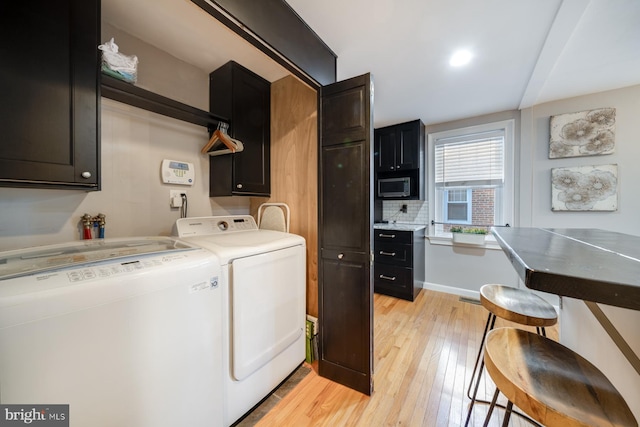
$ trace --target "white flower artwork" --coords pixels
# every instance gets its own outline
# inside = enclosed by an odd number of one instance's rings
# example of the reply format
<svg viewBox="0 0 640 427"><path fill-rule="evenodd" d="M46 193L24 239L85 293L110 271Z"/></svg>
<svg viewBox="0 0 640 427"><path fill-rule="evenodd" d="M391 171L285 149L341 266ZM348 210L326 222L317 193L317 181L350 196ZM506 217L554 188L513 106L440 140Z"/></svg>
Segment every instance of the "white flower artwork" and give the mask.
<svg viewBox="0 0 640 427"><path fill-rule="evenodd" d="M603 108L587 111L551 116L550 121L550 135L549 158L558 158L586 156L610 154L614 152L615 144L615 120L616 112L615 108Z"/></svg>
<svg viewBox="0 0 640 427"><path fill-rule="evenodd" d="M551 168L552 192L552 211L617 211L617 186L618 176L616 164L606 165L565 168Z"/></svg>

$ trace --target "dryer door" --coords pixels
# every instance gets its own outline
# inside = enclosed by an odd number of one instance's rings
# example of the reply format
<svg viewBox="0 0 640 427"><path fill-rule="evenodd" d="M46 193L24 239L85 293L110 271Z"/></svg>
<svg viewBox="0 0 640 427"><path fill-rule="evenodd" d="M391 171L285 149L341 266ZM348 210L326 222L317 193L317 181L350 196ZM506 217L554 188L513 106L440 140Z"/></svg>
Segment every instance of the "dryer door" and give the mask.
<svg viewBox="0 0 640 427"><path fill-rule="evenodd" d="M232 320L231 329L232 355L231 372L236 381L241 381L263 366L296 341L304 334L305 322L305 297L306 293L305 274L305 251L303 246L293 247L249 257L237 259L232 262L230 280L231 314ZM304 359L304 348L300 360Z"/></svg>

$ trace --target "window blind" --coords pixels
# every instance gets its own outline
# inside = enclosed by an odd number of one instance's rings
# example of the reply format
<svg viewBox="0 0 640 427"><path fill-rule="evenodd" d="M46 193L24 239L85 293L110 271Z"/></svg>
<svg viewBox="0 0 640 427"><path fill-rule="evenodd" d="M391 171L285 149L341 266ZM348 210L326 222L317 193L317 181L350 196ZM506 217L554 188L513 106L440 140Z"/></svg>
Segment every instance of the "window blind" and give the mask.
<svg viewBox="0 0 640 427"><path fill-rule="evenodd" d="M467 135L460 137L442 139L435 141L435 184L439 187L470 186L492 186L504 184L504 132L490 132L488 133Z"/></svg>

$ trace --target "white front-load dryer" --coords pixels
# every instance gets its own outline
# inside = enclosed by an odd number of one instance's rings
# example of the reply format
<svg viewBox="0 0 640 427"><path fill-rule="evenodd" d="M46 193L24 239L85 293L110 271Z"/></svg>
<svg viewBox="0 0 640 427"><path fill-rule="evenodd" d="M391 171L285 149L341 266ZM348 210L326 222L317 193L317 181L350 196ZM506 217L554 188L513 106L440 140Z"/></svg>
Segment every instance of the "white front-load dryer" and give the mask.
<svg viewBox="0 0 640 427"><path fill-rule="evenodd" d="M231 425L262 400L305 360L306 282L306 248L304 238L295 234L259 229L251 215L186 218L176 221L175 231L180 239L212 251L220 259L223 296L223 337L225 348L223 356L225 393L224 412L225 425Z"/></svg>

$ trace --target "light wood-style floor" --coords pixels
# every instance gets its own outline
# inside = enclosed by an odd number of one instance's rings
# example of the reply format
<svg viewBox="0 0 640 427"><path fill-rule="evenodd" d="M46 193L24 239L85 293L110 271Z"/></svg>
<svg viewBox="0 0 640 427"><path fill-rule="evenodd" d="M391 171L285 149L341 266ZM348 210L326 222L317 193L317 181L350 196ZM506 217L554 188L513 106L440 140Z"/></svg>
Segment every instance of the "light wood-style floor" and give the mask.
<svg viewBox="0 0 640 427"><path fill-rule="evenodd" d="M374 300L374 394L367 396L318 376L316 368L272 410L256 426L459 426L464 424L469 401L465 395L486 321L487 312L481 305L460 301L458 296L423 289L414 303L376 294ZM482 426L488 405L478 404L474 408L470 426ZM478 397L490 399L494 390L490 379L482 382ZM491 426L500 426L503 418L502 409L493 413ZM532 425L513 415L510 426L527 426ZM557 340L557 327L547 329L548 336ZM508 326L508 322L499 319L495 327Z"/></svg>

